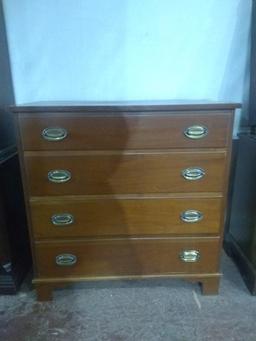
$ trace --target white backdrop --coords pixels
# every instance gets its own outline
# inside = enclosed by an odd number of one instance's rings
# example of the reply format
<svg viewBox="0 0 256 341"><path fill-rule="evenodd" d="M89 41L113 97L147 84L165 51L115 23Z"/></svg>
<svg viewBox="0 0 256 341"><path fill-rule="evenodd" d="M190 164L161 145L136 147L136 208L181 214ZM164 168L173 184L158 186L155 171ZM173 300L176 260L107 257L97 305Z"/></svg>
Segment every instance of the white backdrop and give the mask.
<svg viewBox="0 0 256 341"><path fill-rule="evenodd" d="M16 100L18 104L26 102L45 100L116 100L173 99L235 101L246 101L248 82L248 67L249 33L251 9L251 0L74 0L3 0L11 60Z"/></svg>

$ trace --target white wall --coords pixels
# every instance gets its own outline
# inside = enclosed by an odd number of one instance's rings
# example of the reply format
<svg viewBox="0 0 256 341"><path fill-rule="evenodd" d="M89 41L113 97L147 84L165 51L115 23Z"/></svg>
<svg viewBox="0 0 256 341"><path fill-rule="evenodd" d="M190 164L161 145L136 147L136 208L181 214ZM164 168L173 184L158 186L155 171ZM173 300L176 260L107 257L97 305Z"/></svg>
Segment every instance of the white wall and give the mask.
<svg viewBox="0 0 256 341"><path fill-rule="evenodd" d="M245 88L246 80L246 60L248 63L248 52L251 0L88 0L3 0L8 36L16 99L17 103L45 100L111 100L174 99L236 101L246 100Z"/></svg>

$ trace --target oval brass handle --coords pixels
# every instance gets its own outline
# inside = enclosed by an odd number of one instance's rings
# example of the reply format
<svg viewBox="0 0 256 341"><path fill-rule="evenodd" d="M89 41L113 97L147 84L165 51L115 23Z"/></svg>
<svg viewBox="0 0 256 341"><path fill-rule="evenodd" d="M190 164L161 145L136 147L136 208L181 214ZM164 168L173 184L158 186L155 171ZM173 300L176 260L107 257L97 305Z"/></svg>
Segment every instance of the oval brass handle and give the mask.
<svg viewBox="0 0 256 341"><path fill-rule="evenodd" d="M77 257L75 255L71 254L61 254L56 256L56 264L60 266L73 266L77 261Z"/></svg>
<svg viewBox="0 0 256 341"><path fill-rule="evenodd" d="M52 170L48 172L48 180L55 183L63 183L69 181L71 178L71 173L67 170Z"/></svg>
<svg viewBox="0 0 256 341"><path fill-rule="evenodd" d="M53 225L60 226L65 226L70 225L74 223L74 216L72 214L66 213L58 213L60 214L55 214L51 217L51 221Z"/></svg>
<svg viewBox="0 0 256 341"><path fill-rule="evenodd" d="M208 134L208 128L204 126L198 125L194 125L192 126L191 126L186 129L185 128L184 134L187 138L194 139L200 139L204 137Z"/></svg>
<svg viewBox="0 0 256 341"><path fill-rule="evenodd" d="M184 262L197 262L200 258L200 252L197 250L183 250L180 254L180 259Z"/></svg>
<svg viewBox="0 0 256 341"><path fill-rule="evenodd" d="M42 132L42 136L45 140L52 141L60 141L66 138L68 134L66 129L65 128L57 127L47 127L49 128L45 128Z"/></svg>
<svg viewBox="0 0 256 341"><path fill-rule="evenodd" d="M203 213L199 211L195 210L187 210L183 212L182 212L180 216L180 217L183 222L190 223L195 223L201 221L203 218Z"/></svg>
<svg viewBox="0 0 256 341"><path fill-rule="evenodd" d="M205 175L206 173L204 169L197 167L193 167L189 168L183 169L181 173L183 177L187 180L193 181L194 180L198 180L202 179Z"/></svg>

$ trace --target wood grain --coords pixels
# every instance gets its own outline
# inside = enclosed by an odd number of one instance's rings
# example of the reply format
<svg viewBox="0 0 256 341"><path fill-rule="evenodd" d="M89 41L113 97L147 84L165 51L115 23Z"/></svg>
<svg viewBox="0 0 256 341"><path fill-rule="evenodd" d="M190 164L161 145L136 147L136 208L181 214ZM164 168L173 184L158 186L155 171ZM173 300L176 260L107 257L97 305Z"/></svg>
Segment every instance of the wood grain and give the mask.
<svg viewBox="0 0 256 341"><path fill-rule="evenodd" d="M92 116L77 117L73 114L60 116L46 114L26 116L20 115L20 126L24 150L103 150L153 149L186 148L204 148L225 147L227 143L227 137L229 122L231 118L231 113L214 114L207 112L190 114L156 113L147 115L142 112L135 115L126 115L122 112L112 116L107 116L103 113ZM56 142L47 141L41 136L43 129L56 126L64 128L68 131L68 136L64 140ZM188 127L194 125L205 125L208 129L208 135L202 139L194 140L185 137L184 130Z"/></svg>
<svg viewBox="0 0 256 341"><path fill-rule="evenodd" d="M37 287L40 299L48 299L56 286L81 280L160 277L180 277L201 282L205 293L217 293L219 276L218 270L222 240L231 145L233 116L237 104L181 104L177 105L163 104L92 104L54 104L46 103L15 107L20 134L19 147L31 234L31 242L34 252L35 283ZM48 142L41 137L42 130L50 126L61 126L68 130L68 136L62 142ZM75 224L61 229L52 226L50 222L51 215L65 210L75 215ZM179 218L180 212L186 208L202 210L205 218L199 223L185 225ZM73 174L70 182L59 184L50 183L46 177L51 169L67 169ZM208 129L208 135L199 140L185 138L184 131L189 125L205 125ZM202 167L206 172L205 178L197 181L187 181L181 175L181 171L189 167ZM55 257L61 253L74 253L79 259L74 267L60 267L55 264ZM185 249L195 249L201 252L201 259L195 263L183 263L178 255Z"/></svg>
<svg viewBox="0 0 256 341"><path fill-rule="evenodd" d="M149 274L154 275L176 273L200 273L202 272L217 273L217 259L219 243L218 238L174 238L172 239L164 238L162 239L141 239L119 240L94 240L94 241L38 243L36 245L36 251L38 262L38 277L69 277L85 275L89 277L102 276L143 275ZM186 263L180 260L179 253L186 249L194 249L199 251L201 256L199 261L194 263ZM73 266L57 266L55 260L56 256L64 253L69 253L77 256L77 263Z"/></svg>
<svg viewBox="0 0 256 341"><path fill-rule="evenodd" d="M175 198L169 199L163 198L141 199L88 199L86 200L77 198L74 200L39 200L31 203L31 212L34 235L37 240L43 238L59 238L103 236L118 236L167 235L174 234L178 235L211 234L218 234L220 226L220 214L221 198L209 198L205 199L189 198ZM65 226L56 226L51 223L51 216L57 213L71 213L74 217L74 224ZM203 213L204 219L196 223L185 223L180 218L180 214L189 209L196 209Z"/></svg>
<svg viewBox="0 0 256 341"><path fill-rule="evenodd" d="M170 152L155 154L136 154L124 155L120 154L106 155L77 155L73 156L53 155L49 152L48 156L25 156L25 164L29 186L30 196L59 195L106 194L151 193L186 192L222 192L224 182L223 178L225 167L225 152L207 153L202 152L186 153L176 153ZM68 182L64 183L53 183L48 180L47 175L49 171L56 169L64 169L70 171L72 175L72 179ZM204 169L206 173L205 177L197 181L189 181L184 179L181 174L182 170L189 167L200 167Z"/></svg>

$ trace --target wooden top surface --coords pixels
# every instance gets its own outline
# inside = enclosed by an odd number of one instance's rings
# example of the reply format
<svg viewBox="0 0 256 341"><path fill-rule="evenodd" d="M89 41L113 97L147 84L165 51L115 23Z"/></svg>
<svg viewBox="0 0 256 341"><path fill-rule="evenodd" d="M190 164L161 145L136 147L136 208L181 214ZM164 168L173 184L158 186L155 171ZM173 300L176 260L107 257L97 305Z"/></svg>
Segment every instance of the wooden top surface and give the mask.
<svg viewBox="0 0 256 341"><path fill-rule="evenodd" d="M15 113L44 112L86 112L84 111L92 112L107 111L116 112L121 111L125 112L146 111L174 111L215 110L234 110L241 107L241 104L237 103L226 103L203 101L188 101L184 100L176 101L167 100L165 101L131 101L109 102L94 102L60 101L49 102L51 101L29 103L22 105L11 106L10 110Z"/></svg>

